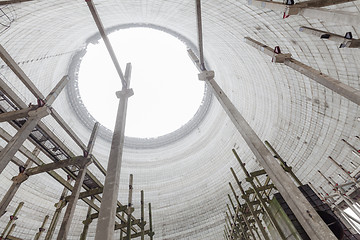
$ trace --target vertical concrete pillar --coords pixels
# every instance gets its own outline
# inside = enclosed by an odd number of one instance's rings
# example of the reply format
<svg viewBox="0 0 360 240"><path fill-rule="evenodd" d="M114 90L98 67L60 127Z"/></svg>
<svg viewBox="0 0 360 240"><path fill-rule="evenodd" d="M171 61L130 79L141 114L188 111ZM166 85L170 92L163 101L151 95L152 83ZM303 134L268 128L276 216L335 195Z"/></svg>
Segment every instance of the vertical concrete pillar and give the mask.
<svg viewBox="0 0 360 240"><path fill-rule="evenodd" d="M3 198L0 203L0 218L6 211L6 209L12 200L19 188L20 188L21 184L24 181L18 181L15 179L13 179L13 183L3 197ZM31 167L32 163L33 163L31 159L27 159L23 168L20 172L18 176L20 179L20 175L23 174L24 170ZM36 156L39 154L40 150L37 148L36 147L32 153L32 154Z"/></svg>
<svg viewBox="0 0 360 240"><path fill-rule="evenodd" d="M87 235L90 223L92 222L91 215L92 208L89 204L87 213L86 218L83 222L84 225L83 230L80 237L80 240L86 240ZM91 202L94 202L94 198L92 196L91 198Z"/></svg>
<svg viewBox="0 0 360 240"><path fill-rule="evenodd" d="M128 100L133 94L132 89L127 88L123 88L121 92L117 92L117 97L120 99L118 108L117 117L114 130L111 147L104 187L103 196L101 203L100 211L96 231L95 240L113 240L116 209L119 187L121 166L123 150L124 136ZM129 62L126 67L125 78L129 86L130 81L131 65Z"/></svg>
<svg viewBox="0 0 360 240"><path fill-rule="evenodd" d="M66 204L65 198L68 192L68 189L64 187L64 188L60 197L60 198L59 202L55 204L56 209L49 226L49 228L45 237L45 240L51 240L56 227L61 213L63 208L67 205ZM67 182L70 183L71 183L73 179L69 176Z"/></svg>
<svg viewBox="0 0 360 240"><path fill-rule="evenodd" d="M77 201L79 197L80 191L82 187L83 181L85 177L87 168L87 165L91 163L90 159L89 158L89 162L80 167L72 192L66 211L64 215L63 221L61 225L57 239L58 240L65 240L67 239L67 235L71 225L72 220L76 207Z"/></svg>
<svg viewBox="0 0 360 240"><path fill-rule="evenodd" d="M315 210L292 181L290 177L286 174L263 143L255 132L240 113L235 106L220 87L214 79L214 71L203 71L198 64L199 61L195 54L189 48L188 52L190 57L198 68L200 72L199 79L205 81L216 97L226 113L233 123L235 127L242 136L246 143L268 175L293 212L308 235L314 240L321 240L325 239L332 240L336 240L335 236L328 227L322 220Z"/></svg>

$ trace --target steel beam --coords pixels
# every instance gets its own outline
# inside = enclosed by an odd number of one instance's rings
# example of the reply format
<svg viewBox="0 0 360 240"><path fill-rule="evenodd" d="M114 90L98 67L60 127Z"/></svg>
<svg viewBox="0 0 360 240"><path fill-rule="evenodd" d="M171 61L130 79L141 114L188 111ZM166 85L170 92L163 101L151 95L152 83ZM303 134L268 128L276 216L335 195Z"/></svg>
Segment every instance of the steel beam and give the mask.
<svg viewBox="0 0 360 240"><path fill-rule="evenodd" d="M121 166L124 140L125 135L124 135L126 120L128 98L133 95L133 89L123 88L123 90L117 93L117 97L120 98L114 132L111 147L104 187L103 198L100 209L99 217L96 230L95 240L112 240L114 231L113 225L115 221L115 213L119 187ZM128 62L126 69L125 75L127 82L127 86L130 86L131 64Z"/></svg>
<svg viewBox="0 0 360 240"><path fill-rule="evenodd" d="M257 49L272 57L273 57L273 61L279 63L283 63L298 72L306 76L327 88L335 92L353 102L358 105L360 105L360 91L345 84L340 81L335 79L296 60L292 58L290 54L275 53L273 49L264 44L254 40L248 37L245 37L245 42Z"/></svg>

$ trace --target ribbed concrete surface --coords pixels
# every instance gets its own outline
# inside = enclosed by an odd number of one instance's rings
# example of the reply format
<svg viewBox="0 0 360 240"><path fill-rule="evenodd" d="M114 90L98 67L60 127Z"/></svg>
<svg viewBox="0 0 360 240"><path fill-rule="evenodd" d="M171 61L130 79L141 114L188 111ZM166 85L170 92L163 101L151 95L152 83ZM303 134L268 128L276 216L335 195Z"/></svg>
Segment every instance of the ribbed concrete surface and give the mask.
<svg viewBox="0 0 360 240"><path fill-rule="evenodd" d="M331 175L337 169L325 159L330 155L348 169L352 169L350 162L360 163L342 143L341 138L347 139L356 146L360 146L360 142L353 137L359 133L359 108L354 104L286 67L272 63L270 58L262 54L242 41L243 37L249 36L270 46L280 45L284 52L289 52L297 59L347 84L359 89L360 61L360 50L338 49L338 44L321 40L298 31L299 26L304 25L341 34L351 30L357 39L360 34L360 28L296 16L283 20L281 14L248 6L244 0L214 1L203 2L203 13L205 56L216 74L217 81L263 140L269 140L288 163L293 166L300 179L306 182L311 181L315 186L326 185L316 172L319 168L327 175ZM222 239L226 196L230 191L226 182L233 181L228 167L240 170L230 150L235 147L250 169L258 168L258 164L217 102L213 101L210 111L199 127L185 138L166 147L146 150L125 149L119 198L126 203L128 174L134 173L135 202L139 202L140 190L144 188L146 201L152 202L154 219L155 239ZM85 40L97 31L85 1L48 0L36 1L12 5L16 17L10 28L1 32L0 41L42 92L46 95L60 78L67 73L70 60L74 53L84 47ZM196 27L193 0L156 1L152 0L132 0L114 1L94 1L106 27L132 23L148 23L171 29L196 43ZM59 198L62 188L46 174L30 178L19 191L9 209L11 213L20 201L25 201L13 235L25 239L32 239L46 214L53 215L53 205ZM90 135L89 130L75 117L66 94L62 93L54 105L85 143ZM28 104L36 101L4 64L0 62L0 76L6 79ZM79 204L68 239L78 239L86 213L86 205ZM11 184L10 178L18 171L11 163L0 177L0 196ZM75 153L80 154L79 148L60 130L49 116L45 121ZM95 147L95 155L106 167L109 145L105 140L98 140ZM359 14L360 1L340 5L335 8ZM93 239L96 222L92 222L88 239ZM8 218L9 212L0 221L0 229L4 228ZM0 125L6 129L11 130L5 123ZM101 180L100 172L94 171Z"/></svg>

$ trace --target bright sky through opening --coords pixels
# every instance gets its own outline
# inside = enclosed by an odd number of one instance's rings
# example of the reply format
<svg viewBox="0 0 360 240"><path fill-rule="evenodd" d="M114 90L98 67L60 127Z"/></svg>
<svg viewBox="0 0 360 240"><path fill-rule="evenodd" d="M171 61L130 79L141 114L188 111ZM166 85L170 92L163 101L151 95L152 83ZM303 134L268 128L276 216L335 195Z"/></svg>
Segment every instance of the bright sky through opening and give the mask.
<svg viewBox="0 0 360 240"><path fill-rule="evenodd" d="M164 135L178 129L193 117L200 105L204 94L204 83L197 79L198 71L187 55L186 46L178 39L164 32L147 28L132 28L118 31L108 35L124 74L127 61L132 63L132 70L130 88L134 89L134 95L129 100L125 134L132 137L151 138ZM87 52L82 60L79 73L79 87L80 95L85 106L93 117L108 129L113 130L115 124L118 102L115 92L121 90L121 82L102 39L99 44L87 46Z"/></svg>

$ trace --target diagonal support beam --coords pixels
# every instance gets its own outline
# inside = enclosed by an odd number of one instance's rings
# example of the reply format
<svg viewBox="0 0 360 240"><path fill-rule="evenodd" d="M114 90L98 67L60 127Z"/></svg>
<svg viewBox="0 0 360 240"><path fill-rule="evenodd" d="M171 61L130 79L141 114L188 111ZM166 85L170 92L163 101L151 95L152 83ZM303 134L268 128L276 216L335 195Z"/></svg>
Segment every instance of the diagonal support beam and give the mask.
<svg viewBox="0 0 360 240"><path fill-rule="evenodd" d="M113 225L115 221L115 212L119 188L120 178L120 174L122 158L124 142L124 137L128 98L133 95L132 89L124 89L116 94L120 100L119 102L116 122L112 142L105 181L104 187L103 198L101 205L100 213L97 225L95 240L112 240L114 230ZM131 64L128 63L126 69L125 75L128 87L130 84Z"/></svg>
<svg viewBox="0 0 360 240"><path fill-rule="evenodd" d="M315 240L320 240L327 239L335 240L336 238L311 205L295 185L290 178L276 162L274 158L255 132L240 113L235 106L220 87L215 80L213 71L202 71L198 64L199 60L189 48L188 52L190 57L199 70L200 70L199 79L205 81L212 91L238 131L240 133L250 149L268 174L274 184L298 219L304 229L311 238Z"/></svg>
<svg viewBox="0 0 360 240"><path fill-rule="evenodd" d="M82 160L77 161L85 161L79 165L79 171L71 195L70 195L68 204L58 235L57 240L66 240L71 224L75 211L77 203L86 173L87 173L87 166L92 163L91 158L92 151L95 141L97 135L98 129L99 124L97 122L94 127L88 143L87 151L82 158Z"/></svg>
<svg viewBox="0 0 360 240"><path fill-rule="evenodd" d="M339 43L340 43L340 48L360 48L360 39L353 39L350 31L343 36L337 34L324 31L304 26L301 26L299 29L300 32L302 32L320 37L320 38L325 40L325 39Z"/></svg>
<svg viewBox="0 0 360 240"><path fill-rule="evenodd" d="M276 47L274 50L266 45L250 38L246 36L244 39L246 43L250 45L268 55L272 57L274 62L279 63L283 63L298 72L308 77L327 88L335 92L353 102L358 105L360 105L360 91L345 84L340 81L335 79L296 60L291 57L291 54L283 54L280 52L280 48ZM274 52L277 51L277 53Z"/></svg>
<svg viewBox="0 0 360 240"><path fill-rule="evenodd" d="M248 5L253 5L259 8L264 8L280 12L281 12L284 19L292 15L303 15L301 16L317 19L319 19L331 22L347 24L348 25L357 26L360 20L360 15L346 12L329 9L319 8L348 2L355 1L356 0L326 0L322 1L318 0L314 1L303 2L296 4L285 4L280 2L261 0L248 0Z"/></svg>
<svg viewBox="0 0 360 240"><path fill-rule="evenodd" d="M20 147L28 137L32 131L42 118L46 116L50 113L50 109L48 106L54 102L56 98L65 86L69 79L65 75L54 88L47 97L45 101L47 105L41 107L33 111L29 111L29 117L25 123L8 143L0 153L0 175L4 169L14 156Z"/></svg>
<svg viewBox="0 0 360 240"><path fill-rule="evenodd" d="M43 94L38 90L34 84L25 73L18 65L16 62L10 55L3 47L0 43L0 56L2 59L9 67L22 82L30 91L35 97L39 99L43 99L45 98Z"/></svg>
<svg viewBox="0 0 360 240"><path fill-rule="evenodd" d="M128 84L126 79L124 76L111 44L105 32L105 30L98 13L92 0L84 0L87 4L95 22L97 26L101 36L104 41L105 44L112 60L123 85L123 88L127 88L127 84Z"/></svg>
<svg viewBox="0 0 360 240"><path fill-rule="evenodd" d="M22 182L17 181L13 181L12 185L10 187L3 197L0 203L0 217L5 213L8 206L13 199L15 195L20 187ZM26 163L23 166L24 169L29 168L32 164L33 162L30 160L32 159L27 159ZM40 150L36 148L35 148L32 154L36 156L39 154ZM18 176L24 175L23 171L18 174Z"/></svg>
<svg viewBox="0 0 360 240"><path fill-rule="evenodd" d="M6 1L0 1L0 6L11 4L13 4L25 2L33 1L35 0L10 0Z"/></svg>

